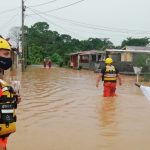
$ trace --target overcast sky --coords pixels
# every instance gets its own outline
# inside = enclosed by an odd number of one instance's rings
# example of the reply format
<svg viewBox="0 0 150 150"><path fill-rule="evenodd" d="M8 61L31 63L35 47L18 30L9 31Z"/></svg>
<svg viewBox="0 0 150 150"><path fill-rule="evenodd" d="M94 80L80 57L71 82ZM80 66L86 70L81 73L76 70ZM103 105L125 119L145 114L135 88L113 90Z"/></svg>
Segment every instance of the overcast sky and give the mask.
<svg viewBox="0 0 150 150"><path fill-rule="evenodd" d="M97 38L109 38L115 45L119 45L122 41L128 37L136 37L136 38L148 36L149 38L150 30L150 21L149 17L150 13L150 0L25 0L25 5L27 6L25 14L26 15L25 20L25 25L30 26L39 21L44 21L49 23L51 31L52 30L58 31L61 34L68 34L75 38L82 40L90 37ZM1 30L0 34L5 37L8 35L10 28L21 25L21 0L7 0L1 1L0 10L0 26ZM65 6L69 7L61 8Z"/></svg>

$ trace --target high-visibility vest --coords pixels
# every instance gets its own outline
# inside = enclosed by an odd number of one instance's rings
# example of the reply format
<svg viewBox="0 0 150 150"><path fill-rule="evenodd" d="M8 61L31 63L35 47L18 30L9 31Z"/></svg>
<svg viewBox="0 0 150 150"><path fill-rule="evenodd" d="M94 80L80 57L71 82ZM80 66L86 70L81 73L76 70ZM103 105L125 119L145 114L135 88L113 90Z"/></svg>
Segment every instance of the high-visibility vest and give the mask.
<svg viewBox="0 0 150 150"><path fill-rule="evenodd" d="M17 107L17 101L15 95L14 97L14 92L12 87L7 85L8 84L4 81L0 79L0 87L1 85L0 90L1 90L0 101L0 136L5 135L12 133L16 131L16 123L15 125L16 119L16 115L15 111Z"/></svg>
<svg viewBox="0 0 150 150"><path fill-rule="evenodd" d="M104 81L109 81L112 82L110 81L115 82L117 79L116 69L112 64L111 66L107 65L105 69L104 76Z"/></svg>

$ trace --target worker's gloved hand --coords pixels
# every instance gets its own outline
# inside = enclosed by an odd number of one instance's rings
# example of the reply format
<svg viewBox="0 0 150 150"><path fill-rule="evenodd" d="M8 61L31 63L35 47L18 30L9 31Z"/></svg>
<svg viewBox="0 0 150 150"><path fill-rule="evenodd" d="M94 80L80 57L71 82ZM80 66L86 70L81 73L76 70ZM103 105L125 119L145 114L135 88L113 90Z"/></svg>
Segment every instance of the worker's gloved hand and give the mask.
<svg viewBox="0 0 150 150"><path fill-rule="evenodd" d="M14 93L14 96L16 100L16 102L18 105L21 101L21 97L20 94L18 94Z"/></svg>
<svg viewBox="0 0 150 150"><path fill-rule="evenodd" d="M18 93L18 98L17 103L18 105L21 101L21 97Z"/></svg>
<svg viewBox="0 0 150 150"><path fill-rule="evenodd" d="M136 83L134 84L138 87L142 86L138 83Z"/></svg>
<svg viewBox="0 0 150 150"><path fill-rule="evenodd" d="M15 106L15 109L17 109L17 105L21 102L21 98L19 94L14 93L14 100L15 104L14 102Z"/></svg>

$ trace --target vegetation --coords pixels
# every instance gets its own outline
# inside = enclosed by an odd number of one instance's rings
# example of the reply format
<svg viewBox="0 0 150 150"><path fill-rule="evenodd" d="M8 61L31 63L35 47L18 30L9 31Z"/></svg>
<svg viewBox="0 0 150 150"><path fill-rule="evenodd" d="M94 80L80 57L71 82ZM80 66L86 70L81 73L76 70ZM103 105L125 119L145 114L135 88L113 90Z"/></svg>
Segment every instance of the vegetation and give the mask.
<svg viewBox="0 0 150 150"><path fill-rule="evenodd" d="M61 56L59 54L55 53L51 56L52 63L53 62L54 62L61 67L63 64L63 60Z"/></svg>
<svg viewBox="0 0 150 150"><path fill-rule="evenodd" d="M90 50L94 49L99 50L103 50L107 48L111 48L114 47L112 42L107 39L91 38L90 38L87 40L83 40L81 41L77 39L73 38L69 35L65 34L59 34L59 33L55 31L51 31L49 28L49 25L45 22L39 22L28 28L29 27L26 28L27 32L26 37L26 42L27 46L26 46L28 53L28 62L31 64L38 64L42 62L45 57L50 57L54 63L63 65L61 64L67 65L70 59L69 56L70 53L83 50Z"/></svg>
<svg viewBox="0 0 150 150"><path fill-rule="evenodd" d="M128 37L130 38L128 38L122 42L121 47L130 46L147 46L145 45L149 44L149 38L145 37L146 38L137 38L139 39Z"/></svg>
<svg viewBox="0 0 150 150"><path fill-rule="evenodd" d="M134 58L133 62L133 66L140 67L142 67L142 72L144 81L150 81L150 76L149 71L150 73L150 55L146 54L139 54Z"/></svg>
<svg viewBox="0 0 150 150"><path fill-rule="evenodd" d="M149 38L142 38L138 39L132 38L128 38L122 42L121 46L115 47L111 41L106 38L102 39L98 38L90 38L87 40L80 40L73 38L69 35L65 34L60 34L56 31L51 31L48 23L44 22L38 22L33 25L33 26L29 27L25 26L25 36L26 42L25 46L26 50L27 62L29 64L38 64L42 63L43 59L47 57L51 58L53 62L61 66L64 65L68 65L70 60L70 58L69 54L74 52L86 50L104 50L107 48L122 48L125 46L146 46L149 42ZM12 28L9 35L14 42L15 42L17 47L19 46L20 34L20 27L15 27L13 28ZM137 65L135 66L140 66L146 56L142 55L138 57L137 57L135 61L133 62Z"/></svg>
<svg viewBox="0 0 150 150"><path fill-rule="evenodd" d="M140 67L143 66L141 67L147 66L146 60L150 57L146 54L139 54L134 58L133 63L133 65L139 67Z"/></svg>

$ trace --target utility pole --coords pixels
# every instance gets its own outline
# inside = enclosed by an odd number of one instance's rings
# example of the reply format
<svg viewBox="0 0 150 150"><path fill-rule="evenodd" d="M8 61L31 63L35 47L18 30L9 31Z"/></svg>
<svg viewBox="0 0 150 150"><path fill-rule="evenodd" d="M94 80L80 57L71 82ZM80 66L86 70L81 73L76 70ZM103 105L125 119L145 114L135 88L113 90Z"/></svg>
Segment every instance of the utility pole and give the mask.
<svg viewBox="0 0 150 150"><path fill-rule="evenodd" d="M24 13L25 11L24 0L22 0L22 10L21 8L22 16L22 24L21 31L22 31L21 35L21 39L22 51L22 72L25 71L25 60L26 62L25 57L25 44L24 31Z"/></svg>

